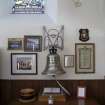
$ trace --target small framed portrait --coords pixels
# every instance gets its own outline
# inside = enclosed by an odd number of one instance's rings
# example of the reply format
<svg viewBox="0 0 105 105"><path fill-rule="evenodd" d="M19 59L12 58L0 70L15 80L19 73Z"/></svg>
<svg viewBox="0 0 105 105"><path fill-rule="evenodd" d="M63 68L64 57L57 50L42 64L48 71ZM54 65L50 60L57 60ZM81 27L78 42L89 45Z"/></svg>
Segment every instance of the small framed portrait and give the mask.
<svg viewBox="0 0 105 105"><path fill-rule="evenodd" d="M86 87L84 86L78 86L77 89L77 98L82 98L82 99L86 98Z"/></svg>
<svg viewBox="0 0 105 105"><path fill-rule="evenodd" d="M38 52L41 52L42 50L42 36L24 36L24 51Z"/></svg>
<svg viewBox="0 0 105 105"><path fill-rule="evenodd" d="M37 53L11 53L11 74L14 75L36 75L37 73Z"/></svg>
<svg viewBox="0 0 105 105"><path fill-rule="evenodd" d="M23 38L8 38L8 50L23 50Z"/></svg>
<svg viewBox="0 0 105 105"><path fill-rule="evenodd" d="M65 68L74 67L74 55L64 55L64 66Z"/></svg>
<svg viewBox="0 0 105 105"><path fill-rule="evenodd" d="M76 43L75 46L75 72L78 73L94 73L95 71L95 47L94 43Z"/></svg>

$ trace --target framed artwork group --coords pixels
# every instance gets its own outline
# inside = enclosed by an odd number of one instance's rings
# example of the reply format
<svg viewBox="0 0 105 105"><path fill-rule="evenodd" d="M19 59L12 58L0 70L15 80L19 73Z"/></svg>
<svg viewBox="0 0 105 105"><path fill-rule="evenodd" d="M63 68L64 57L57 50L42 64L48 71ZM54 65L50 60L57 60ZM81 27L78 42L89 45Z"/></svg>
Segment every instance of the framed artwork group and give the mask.
<svg viewBox="0 0 105 105"><path fill-rule="evenodd" d="M8 50L24 50L26 52L41 52L42 50L42 36L24 36L24 38L8 38Z"/></svg>
<svg viewBox="0 0 105 105"><path fill-rule="evenodd" d="M67 68L75 67L75 73L78 74L94 73L95 73L95 44L93 43L75 43L75 55L64 55L64 67Z"/></svg>
<svg viewBox="0 0 105 105"><path fill-rule="evenodd" d="M15 75L19 75L26 74L26 75L31 74L37 74L37 53L30 53L32 52L41 52L42 50L42 36L37 36L25 35L24 38L8 38L8 50L14 50L12 51L17 50L15 51L20 50L24 50L24 53L11 53L11 74ZM64 55L64 67L66 68L70 68L75 67L75 73L81 74L84 73L95 73L95 44L93 43L75 43L75 55ZM29 53L25 53L25 52L29 52Z"/></svg>
<svg viewBox="0 0 105 105"><path fill-rule="evenodd" d="M11 53L11 74L14 75L36 75L37 73L37 67L38 69L37 64L38 66L37 61L37 53L33 53L36 52L41 52L42 50L42 36L37 36L25 35L24 38L8 38L8 50L15 51L24 51L24 53ZM26 53L27 52L29 53Z"/></svg>

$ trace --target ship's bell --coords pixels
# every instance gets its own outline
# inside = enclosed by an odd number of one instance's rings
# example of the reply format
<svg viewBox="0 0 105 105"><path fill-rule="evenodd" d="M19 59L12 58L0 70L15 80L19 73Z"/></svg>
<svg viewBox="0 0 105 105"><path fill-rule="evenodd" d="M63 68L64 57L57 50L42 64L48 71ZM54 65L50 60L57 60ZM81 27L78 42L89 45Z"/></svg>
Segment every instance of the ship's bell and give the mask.
<svg viewBox="0 0 105 105"><path fill-rule="evenodd" d="M53 46L49 51L50 52L47 56L47 63L45 69L42 73L42 74L47 75L53 75L51 76L58 75L66 73L65 72L62 67L60 63L60 56L55 52L57 52L57 48L56 50Z"/></svg>

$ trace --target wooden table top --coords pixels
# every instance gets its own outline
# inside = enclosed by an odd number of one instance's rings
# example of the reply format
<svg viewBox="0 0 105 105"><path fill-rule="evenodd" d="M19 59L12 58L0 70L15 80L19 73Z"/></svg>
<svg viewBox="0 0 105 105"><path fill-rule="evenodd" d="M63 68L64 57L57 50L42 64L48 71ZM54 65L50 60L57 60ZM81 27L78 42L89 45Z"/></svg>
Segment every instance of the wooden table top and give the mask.
<svg viewBox="0 0 105 105"><path fill-rule="evenodd" d="M52 105L99 105L95 100L91 99L69 99L65 102L54 102L54 104ZM37 101L28 103L22 103L18 101L13 101L8 105L48 105L48 103L46 102L41 102Z"/></svg>

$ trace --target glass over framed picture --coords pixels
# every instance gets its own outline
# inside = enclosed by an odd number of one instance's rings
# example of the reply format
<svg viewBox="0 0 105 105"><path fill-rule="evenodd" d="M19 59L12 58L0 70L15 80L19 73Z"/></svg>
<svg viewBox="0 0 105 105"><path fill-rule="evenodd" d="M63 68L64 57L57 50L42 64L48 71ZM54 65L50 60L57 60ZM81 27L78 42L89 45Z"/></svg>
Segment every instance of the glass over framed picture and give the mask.
<svg viewBox="0 0 105 105"><path fill-rule="evenodd" d="M64 55L64 66L65 68L74 67L74 55Z"/></svg>
<svg viewBox="0 0 105 105"><path fill-rule="evenodd" d="M77 98L81 99L85 99L86 97L86 87L84 86L78 86L77 89Z"/></svg>
<svg viewBox="0 0 105 105"><path fill-rule="evenodd" d="M14 75L36 75L37 73L37 53L11 53L11 74Z"/></svg>
<svg viewBox="0 0 105 105"><path fill-rule="evenodd" d="M8 50L23 50L23 38L8 38Z"/></svg>
<svg viewBox="0 0 105 105"><path fill-rule="evenodd" d="M13 0L14 2L12 8L12 13L15 14L44 14L45 12L45 5L46 7L45 3L46 5L46 0Z"/></svg>
<svg viewBox="0 0 105 105"><path fill-rule="evenodd" d="M41 52L42 50L42 36L24 36L24 51L37 52Z"/></svg>
<svg viewBox="0 0 105 105"><path fill-rule="evenodd" d="M75 72L78 73L94 73L95 71L95 47L94 43L76 43L75 46Z"/></svg>

